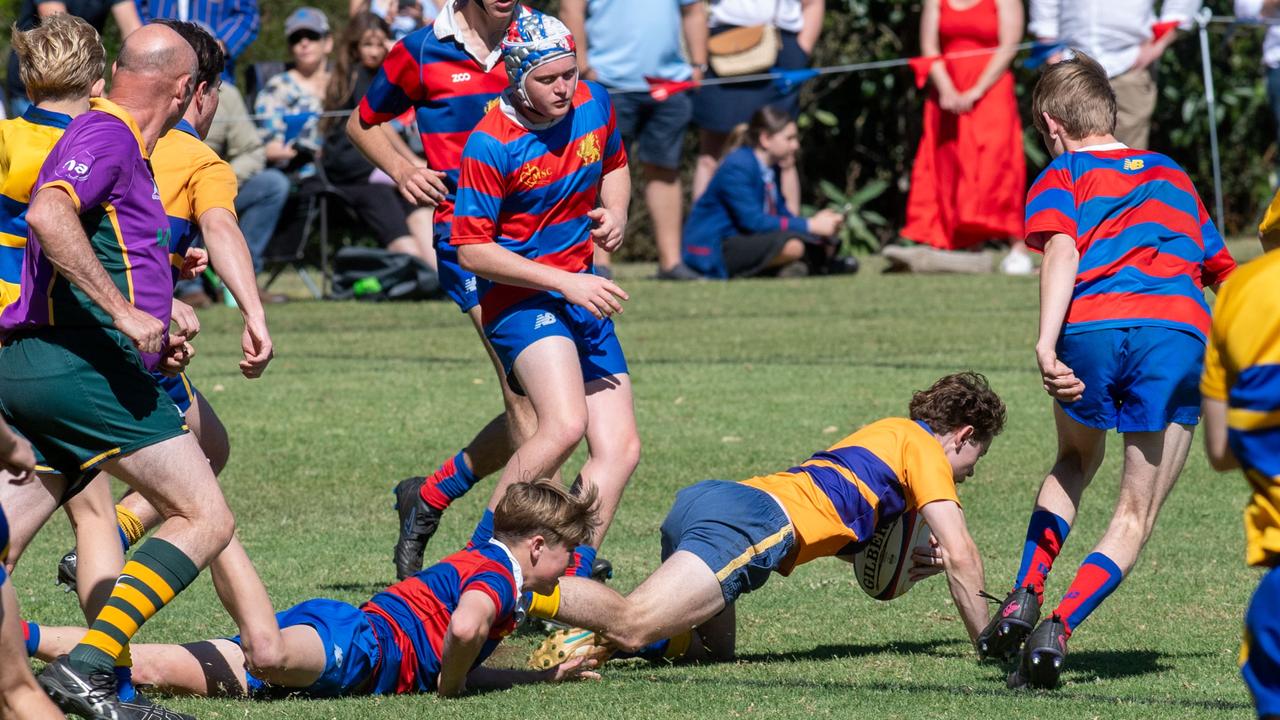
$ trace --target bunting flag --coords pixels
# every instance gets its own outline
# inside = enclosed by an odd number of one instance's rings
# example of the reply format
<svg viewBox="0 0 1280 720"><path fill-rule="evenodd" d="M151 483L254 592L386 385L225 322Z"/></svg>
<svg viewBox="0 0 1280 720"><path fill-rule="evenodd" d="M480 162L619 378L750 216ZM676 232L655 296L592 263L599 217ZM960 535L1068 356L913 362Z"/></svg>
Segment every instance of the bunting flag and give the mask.
<svg viewBox="0 0 1280 720"><path fill-rule="evenodd" d="M1162 22L1158 22L1152 25L1153 39L1158 41L1166 35L1178 28L1180 21L1166 21Z"/></svg>
<svg viewBox="0 0 1280 720"><path fill-rule="evenodd" d="M788 94L792 92L800 85L808 80L818 76L819 74L818 70L809 68L802 68L800 69L778 69L774 71L775 75L774 80L775 85L780 94Z"/></svg>
<svg viewBox="0 0 1280 720"><path fill-rule="evenodd" d="M646 81L649 85L649 95L658 102L664 102L673 95L679 94L698 87L699 83L695 80L679 81L674 81L651 77L645 77Z"/></svg>
<svg viewBox="0 0 1280 720"><path fill-rule="evenodd" d="M940 59L939 55L907 58L907 63L914 72L916 87L921 90L927 82L929 72L934 63Z"/></svg>
<svg viewBox="0 0 1280 720"><path fill-rule="evenodd" d="M1033 44L1028 56L1022 63L1025 68L1032 69L1038 68L1046 63L1052 56L1065 50L1067 46L1062 43L1037 41Z"/></svg>

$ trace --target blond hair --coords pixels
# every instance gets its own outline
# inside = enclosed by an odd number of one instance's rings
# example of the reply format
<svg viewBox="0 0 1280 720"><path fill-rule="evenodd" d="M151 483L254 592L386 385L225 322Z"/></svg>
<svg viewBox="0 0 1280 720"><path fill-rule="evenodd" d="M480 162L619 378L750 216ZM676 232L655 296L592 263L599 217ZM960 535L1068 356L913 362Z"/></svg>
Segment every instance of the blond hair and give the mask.
<svg viewBox="0 0 1280 720"><path fill-rule="evenodd" d="M1111 134L1116 126L1117 108L1115 95L1105 70L1092 58L1078 50L1073 50L1074 57L1049 66L1044 70L1034 89L1032 99L1032 115L1035 126L1042 135L1048 136L1048 130L1044 117L1046 113L1062 126L1064 132L1072 139L1081 139L1089 136Z"/></svg>
<svg viewBox="0 0 1280 720"><path fill-rule="evenodd" d="M594 487L572 494L560 485L546 479L517 482L509 487L494 512L494 535L500 540L518 540L541 534L551 543L562 544L571 547L588 543L597 525L596 506L597 494Z"/></svg>
<svg viewBox="0 0 1280 720"><path fill-rule="evenodd" d="M103 77L105 66L105 51L98 33L91 25L81 18L66 14L58 14L43 19L40 25L28 31L20 31L15 24L12 29L11 44L19 60L19 74L33 103L74 99L88 96L94 84Z"/></svg>

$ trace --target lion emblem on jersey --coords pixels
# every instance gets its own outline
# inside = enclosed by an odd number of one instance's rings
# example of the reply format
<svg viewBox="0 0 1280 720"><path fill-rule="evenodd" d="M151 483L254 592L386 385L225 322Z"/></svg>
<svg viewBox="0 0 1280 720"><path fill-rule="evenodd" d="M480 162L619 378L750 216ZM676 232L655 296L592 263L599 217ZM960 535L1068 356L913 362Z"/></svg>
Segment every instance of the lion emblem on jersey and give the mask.
<svg viewBox="0 0 1280 720"><path fill-rule="evenodd" d="M586 164L594 163L600 160L602 155L598 139L596 133L591 133L582 138L577 151L577 156Z"/></svg>
<svg viewBox="0 0 1280 720"><path fill-rule="evenodd" d="M553 173L549 170L543 169L531 164L527 164L521 170L518 176L517 181L523 188L531 190L547 182Z"/></svg>
<svg viewBox="0 0 1280 720"><path fill-rule="evenodd" d="M484 110L486 114L495 108L499 103L500 97L495 97L488 102L485 106Z"/></svg>

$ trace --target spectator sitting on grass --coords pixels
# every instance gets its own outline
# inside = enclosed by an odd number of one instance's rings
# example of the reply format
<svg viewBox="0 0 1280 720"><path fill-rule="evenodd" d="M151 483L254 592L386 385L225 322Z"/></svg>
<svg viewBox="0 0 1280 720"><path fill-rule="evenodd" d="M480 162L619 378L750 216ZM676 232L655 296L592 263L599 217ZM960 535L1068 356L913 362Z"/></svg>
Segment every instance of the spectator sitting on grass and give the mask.
<svg viewBox="0 0 1280 720"><path fill-rule="evenodd" d="M809 218L799 217L799 207L789 207L777 180L784 169L795 167L799 146L797 125L786 111L766 105L753 115L750 122L735 129L729 143L730 152L723 158L705 192L697 199L685 224L683 234L683 262L703 275L715 278L748 277L763 274L803 275L855 272L858 264L851 258L843 260L834 258L838 245L833 240L842 223L842 214L832 210L821 210Z"/></svg>

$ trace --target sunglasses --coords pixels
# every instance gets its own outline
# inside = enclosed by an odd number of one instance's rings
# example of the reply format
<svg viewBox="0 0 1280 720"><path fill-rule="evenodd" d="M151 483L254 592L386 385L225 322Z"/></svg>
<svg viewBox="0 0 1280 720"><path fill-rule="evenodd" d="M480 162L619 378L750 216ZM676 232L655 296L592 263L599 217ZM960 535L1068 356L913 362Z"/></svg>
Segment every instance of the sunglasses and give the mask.
<svg viewBox="0 0 1280 720"><path fill-rule="evenodd" d="M296 45L304 40L308 40L312 42L319 42L325 35L311 30L299 30L289 35L287 41L290 46Z"/></svg>

